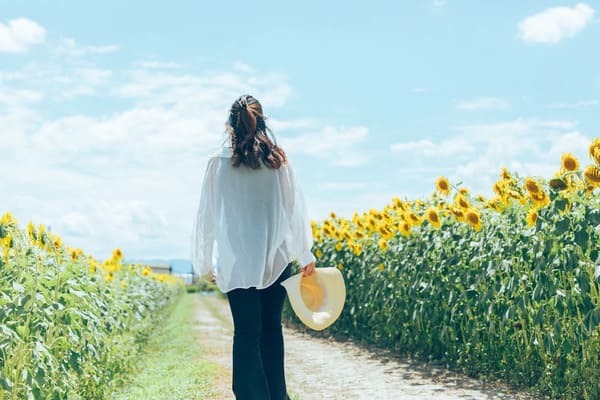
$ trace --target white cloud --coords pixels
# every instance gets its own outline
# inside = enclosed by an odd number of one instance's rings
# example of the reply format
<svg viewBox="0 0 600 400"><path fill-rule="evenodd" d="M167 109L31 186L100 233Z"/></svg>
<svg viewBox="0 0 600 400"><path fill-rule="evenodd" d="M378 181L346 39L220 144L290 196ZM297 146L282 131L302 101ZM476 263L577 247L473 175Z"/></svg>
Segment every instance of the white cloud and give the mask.
<svg viewBox="0 0 600 400"><path fill-rule="evenodd" d="M320 189L335 191L354 191L361 190L367 188L367 184L363 182L323 182L318 185Z"/></svg>
<svg viewBox="0 0 600 400"><path fill-rule="evenodd" d="M41 101L43 97L43 93L35 90L21 89L7 88L0 85L0 104L13 105L21 104L26 103L35 103Z"/></svg>
<svg viewBox="0 0 600 400"><path fill-rule="evenodd" d="M420 140L393 144L390 148L391 152L400 156L401 164L397 167L400 179L405 180L422 181L426 177L433 182L435 176L445 175L454 183L462 182L473 191L487 195L492 195L492 184L499 178L502 165L522 175L551 176L559 167L562 154L570 151L582 160L586 159L587 149L592 138L579 131L575 122L562 120L547 120L536 118L522 118L492 123L459 126L450 130L450 134L443 139L424 138Z"/></svg>
<svg viewBox="0 0 600 400"><path fill-rule="evenodd" d="M60 41L52 50L60 54L72 57L82 57L87 55L100 54L112 53L120 50L120 46L116 44L100 45L79 45L73 38L62 38Z"/></svg>
<svg viewBox="0 0 600 400"><path fill-rule="evenodd" d="M182 67L182 65L178 63L172 62L153 61L147 60L142 60L144 61L139 61L135 63L136 66L141 68L154 69L177 69Z"/></svg>
<svg viewBox="0 0 600 400"><path fill-rule="evenodd" d="M107 70L95 67L93 63L74 63L75 67L30 65L17 71L0 71L0 152L0 187L3 209L11 211L21 220L47 224L64 238L67 244L80 247L99 257L107 257L115 247L122 247L127 257L186 257L189 251L189 234L200 191L207 156L226 139L225 122L230 104L242 93L253 93L274 117L268 121L287 152L305 154L305 146L315 145L317 158L326 158L331 165L352 165L366 162L366 156L359 150L367 135L366 127L326 127L316 119L303 117L288 120L276 117L277 106L286 104L292 90L285 75L232 70L191 73L176 69L155 68L136 64L133 70ZM118 109L106 112L78 112L65 115L48 111L64 100L64 93L76 91L82 81L81 91L100 100L118 104Z"/></svg>
<svg viewBox="0 0 600 400"><path fill-rule="evenodd" d="M424 139L417 141L393 143L390 147L392 153L413 157L427 157L448 158L460 155L467 155L473 153L475 149L472 144L466 137L456 136L444 140L439 143L435 144L430 140Z"/></svg>
<svg viewBox="0 0 600 400"><path fill-rule="evenodd" d="M510 108L510 103L506 100L501 98L491 97L479 97L474 99L466 100L459 100L456 104L456 108L460 110L472 111L476 110L491 109L501 110Z"/></svg>
<svg viewBox="0 0 600 400"><path fill-rule="evenodd" d="M31 46L42 43L45 39L46 31L44 28L35 22L25 18L12 19L6 24L0 23L0 52L21 53L28 51Z"/></svg>
<svg viewBox="0 0 600 400"><path fill-rule="evenodd" d="M585 3L579 3L574 7L570 8L565 6L549 8L537 14L527 17L519 23L518 30L518 37L523 41L527 43L536 43L555 44L566 38L571 38L587 26L595 14L595 10Z"/></svg>
<svg viewBox="0 0 600 400"><path fill-rule="evenodd" d="M351 167L360 166L366 164L371 156L361 147L364 143L368 135L368 129L362 126L346 128L342 127L325 126L319 130L302 134L294 137L284 137L279 140L284 148L292 154L301 154L328 160L334 165L346 167Z"/></svg>
<svg viewBox="0 0 600 400"><path fill-rule="evenodd" d="M600 102L597 100L587 100L585 101L581 101L570 103L560 103L550 104L546 106L545 107L545 108L552 109L575 109L580 108L591 107L600 105Z"/></svg>

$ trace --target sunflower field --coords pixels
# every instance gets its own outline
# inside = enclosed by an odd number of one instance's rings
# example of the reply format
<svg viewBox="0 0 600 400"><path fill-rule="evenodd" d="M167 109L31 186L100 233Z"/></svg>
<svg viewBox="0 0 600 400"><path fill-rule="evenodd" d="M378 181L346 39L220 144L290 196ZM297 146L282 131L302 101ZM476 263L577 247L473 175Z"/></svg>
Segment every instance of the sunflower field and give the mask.
<svg viewBox="0 0 600 400"><path fill-rule="evenodd" d="M185 289L182 281L169 275L155 274L146 266L124 264L122 251L117 248L109 259L100 262L82 251L64 245L60 237L50 232L45 226L29 223L26 229L21 229L13 215L6 213L0 217L0 399L105 399L113 388L131 372L137 353L143 346L162 315L161 311L173 302Z"/></svg>
<svg viewBox="0 0 600 400"><path fill-rule="evenodd" d="M518 387L527 387L546 397L600 400L600 138L595 138L589 148L590 163L582 168L578 159L569 153L563 155L560 166L552 178L522 177L503 168L493 187L494 197L490 198L472 194L467 188L453 185L444 177L438 177L431 198L408 201L395 198L382 209L374 209L345 218L332 214L327 220L312 223L317 266L337 266L344 274L347 296L343 314L327 331L425 359L441 361L448 367L482 378L500 379ZM289 320L296 319L288 303L284 312Z"/></svg>

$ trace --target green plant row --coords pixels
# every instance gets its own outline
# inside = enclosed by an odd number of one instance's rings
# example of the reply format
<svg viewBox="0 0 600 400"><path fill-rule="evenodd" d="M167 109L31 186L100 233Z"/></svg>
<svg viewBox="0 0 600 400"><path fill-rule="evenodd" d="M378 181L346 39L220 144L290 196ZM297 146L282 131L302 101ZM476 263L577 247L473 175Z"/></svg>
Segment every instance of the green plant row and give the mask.
<svg viewBox="0 0 600 400"><path fill-rule="evenodd" d="M327 331L352 337L361 341L431 360L441 360L449 367L463 371L473 376L500 379L519 387L528 387L547 397L596 400L600 398L600 200L597 192L587 190L565 196L558 191L549 192L549 205L537 210L534 226L526 224L527 209L518 203L507 207L500 213L492 209L481 209L482 225L479 230L450 218L443 218L438 227L426 220L421 225L413 227L409 235L396 232L383 242L383 235L364 233L366 239L349 243L342 238L360 237L360 227L353 222L334 216L323 224L319 232L339 229L339 237L326 236L316 239L313 250L318 256L317 266L337 266L343 271L347 292L346 303L341 317ZM422 210L444 203L434 196L432 200L417 203ZM289 305L283 311L287 319L296 320Z"/></svg>
<svg viewBox="0 0 600 400"><path fill-rule="evenodd" d="M163 318L161 311L183 293L183 286L164 282L141 269L122 264L120 251L102 267L90 257L84 257L80 251L67 251L58 237L47 232L43 228L35 229L30 225L29 232L22 231L10 214L5 214L0 223L0 399L102 399L130 372L137 354L147 341L157 323Z"/></svg>

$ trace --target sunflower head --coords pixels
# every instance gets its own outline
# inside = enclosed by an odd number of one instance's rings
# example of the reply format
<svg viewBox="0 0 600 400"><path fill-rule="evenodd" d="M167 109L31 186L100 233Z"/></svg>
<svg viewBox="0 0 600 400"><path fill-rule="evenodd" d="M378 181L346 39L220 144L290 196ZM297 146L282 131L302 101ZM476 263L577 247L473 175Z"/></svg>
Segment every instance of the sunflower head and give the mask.
<svg viewBox="0 0 600 400"><path fill-rule="evenodd" d="M456 197L455 199L455 203L461 208L466 209L470 208L470 205L468 201L463 195L459 193Z"/></svg>
<svg viewBox="0 0 600 400"><path fill-rule="evenodd" d="M466 216L466 220L476 231L480 230L482 225L481 223L481 219L479 213L472 209L467 211Z"/></svg>
<svg viewBox="0 0 600 400"><path fill-rule="evenodd" d="M504 180L510 180L511 178L511 174L509 172L506 167L502 167L501 179L502 178Z"/></svg>
<svg viewBox="0 0 600 400"><path fill-rule="evenodd" d="M435 208L431 208L427 210L426 214L425 214L427 219L431 224L433 226L437 228L441 227L441 223L440 218L438 212Z"/></svg>
<svg viewBox="0 0 600 400"><path fill-rule="evenodd" d="M588 186L591 186L596 188L600 187L600 167L593 165L589 165L584 171L584 176L586 180Z"/></svg>
<svg viewBox="0 0 600 400"><path fill-rule="evenodd" d="M550 188L551 187L553 189L557 191L561 191L567 189L568 187L567 183L562 179L559 178L555 178L549 181Z"/></svg>
<svg viewBox="0 0 600 400"><path fill-rule="evenodd" d="M494 193L499 196L502 196L504 193L506 186L506 180L502 180L494 183L493 188Z"/></svg>
<svg viewBox="0 0 600 400"><path fill-rule="evenodd" d="M548 205L549 203L549 197L546 192L540 190L538 193L530 193L530 198L536 208L542 208Z"/></svg>
<svg viewBox="0 0 600 400"><path fill-rule="evenodd" d="M541 190L538 183L533 179L531 178L526 178L525 183L525 187L529 193L534 194L539 193Z"/></svg>
<svg viewBox="0 0 600 400"><path fill-rule="evenodd" d="M592 142L589 149L589 154L592 159L597 163L600 164L600 138L594 138Z"/></svg>
<svg viewBox="0 0 600 400"><path fill-rule="evenodd" d="M442 176L441 176L437 178L436 183L436 190L440 193L446 196L450 194L450 184L447 178Z"/></svg>
<svg viewBox="0 0 600 400"><path fill-rule="evenodd" d="M407 237L410 236L411 230L411 225L407 222L402 222L399 227L399 230L401 234Z"/></svg>
<svg viewBox="0 0 600 400"><path fill-rule="evenodd" d="M458 207L454 207L450 208L450 210L451 214L460 222L463 222L465 219L465 211L462 209Z"/></svg>
<svg viewBox="0 0 600 400"><path fill-rule="evenodd" d="M386 240L383 238L381 238L378 242L378 246L380 250L385 251L387 250L389 246L387 240Z"/></svg>
<svg viewBox="0 0 600 400"><path fill-rule="evenodd" d="M416 214L417 213L412 212L408 213L408 221L413 225L421 225L422 221L421 217L420 217Z"/></svg>
<svg viewBox="0 0 600 400"><path fill-rule="evenodd" d="M563 169L570 172L575 171L579 169L579 162L577 158L572 154L569 151L562 156L561 163L561 165Z"/></svg>
<svg viewBox="0 0 600 400"><path fill-rule="evenodd" d="M122 259L123 255L122 250L119 248L118 248L113 251L112 258L117 261Z"/></svg>
<svg viewBox="0 0 600 400"><path fill-rule="evenodd" d="M535 226L537 222L538 216L537 210L536 209L532 209L527 213L526 217L526 221L529 226Z"/></svg>

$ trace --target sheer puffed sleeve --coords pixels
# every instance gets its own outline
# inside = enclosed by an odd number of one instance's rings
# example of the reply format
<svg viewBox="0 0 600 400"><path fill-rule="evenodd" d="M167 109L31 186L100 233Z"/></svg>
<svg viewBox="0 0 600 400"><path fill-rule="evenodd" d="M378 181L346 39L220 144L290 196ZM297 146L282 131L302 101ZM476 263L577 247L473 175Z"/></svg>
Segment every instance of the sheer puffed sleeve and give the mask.
<svg viewBox="0 0 600 400"><path fill-rule="evenodd" d="M291 251L292 260L297 260L300 264L300 268L316 260L311 251L313 241L312 230L303 194L295 178L294 171L288 160L281 168L281 184L284 209L289 221L291 234L290 242L288 245Z"/></svg>
<svg viewBox="0 0 600 400"><path fill-rule="evenodd" d="M200 200L194 221L191 239L191 255L192 265L195 273L201 276L213 271L212 254L215 237L214 228L214 179L218 158L210 158L208 162L201 191Z"/></svg>

